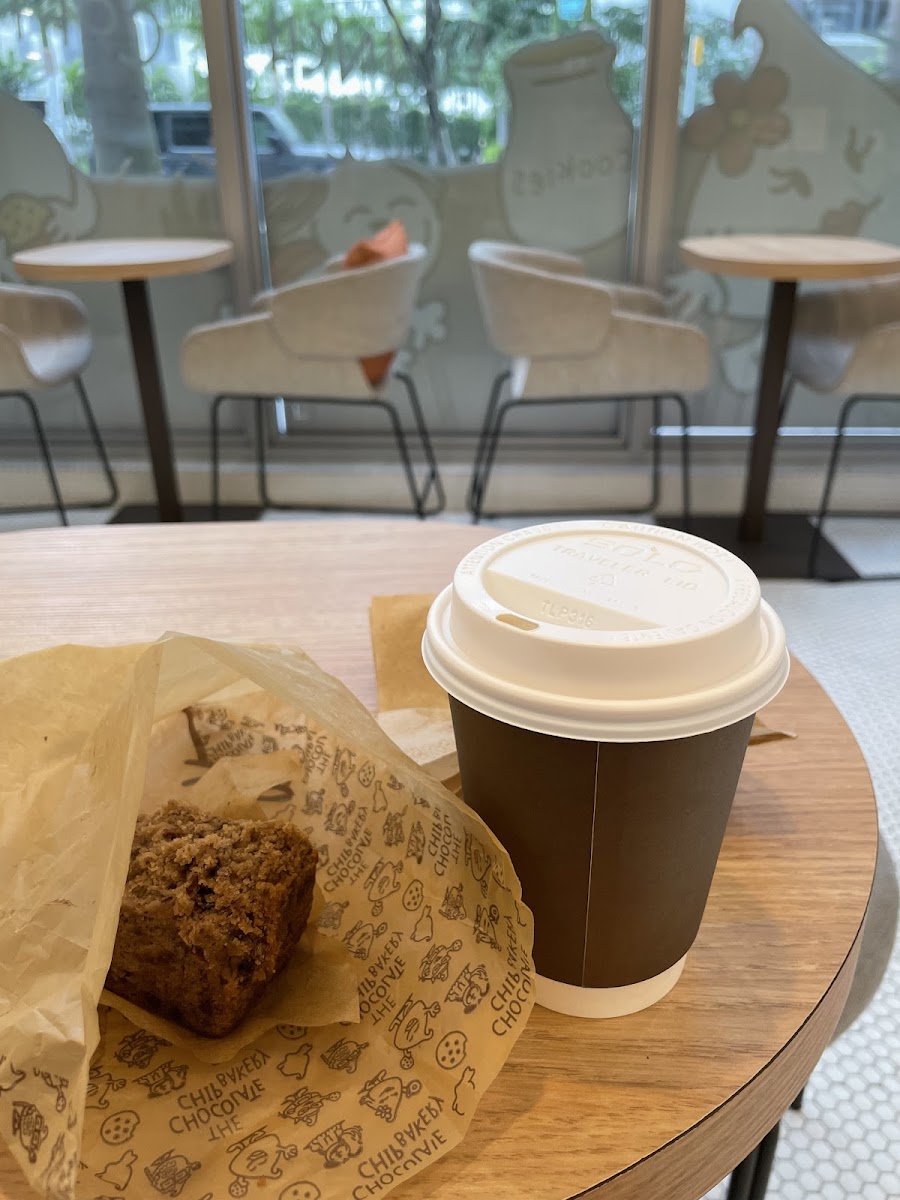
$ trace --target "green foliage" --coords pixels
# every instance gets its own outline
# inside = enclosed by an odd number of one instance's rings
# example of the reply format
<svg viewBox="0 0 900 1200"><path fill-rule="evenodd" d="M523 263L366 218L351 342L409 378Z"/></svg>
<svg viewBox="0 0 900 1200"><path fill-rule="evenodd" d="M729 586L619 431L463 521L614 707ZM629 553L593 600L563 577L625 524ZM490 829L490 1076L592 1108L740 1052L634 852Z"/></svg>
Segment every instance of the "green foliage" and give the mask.
<svg viewBox="0 0 900 1200"><path fill-rule="evenodd" d="M193 70L192 86L190 100L196 102L205 101L209 101L209 85L208 76L202 75L195 67Z"/></svg>
<svg viewBox="0 0 900 1200"><path fill-rule="evenodd" d="M330 102L335 142L352 150L376 149L389 155L427 161L429 151L427 114L416 108L409 108L401 114L397 105L381 97L370 101L358 97L334 97ZM301 141L310 144L326 143L323 114L324 102L307 93L292 93L285 98L284 109L297 131ZM447 118L448 131L454 151L461 162L480 159L482 148L493 129L493 121L481 121L469 115Z"/></svg>
<svg viewBox="0 0 900 1200"><path fill-rule="evenodd" d="M18 97L23 95L35 82L38 75L35 63L18 57L11 51L4 55L0 56L0 90Z"/></svg>
<svg viewBox="0 0 900 1200"><path fill-rule="evenodd" d="M62 67L64 82L63 100L66 113L82 120L87 120L88 116L85 92L85 77L84 64L80 59Z"/></svg>
<svg viewBox="0 0 900 1200"><path fill-rule="evenodd" d="M183 98L182 93L175 83L168 71L163 65L145 67L144 74L145 84L148 100L152 102L167 103L180 102Z"/></svg>

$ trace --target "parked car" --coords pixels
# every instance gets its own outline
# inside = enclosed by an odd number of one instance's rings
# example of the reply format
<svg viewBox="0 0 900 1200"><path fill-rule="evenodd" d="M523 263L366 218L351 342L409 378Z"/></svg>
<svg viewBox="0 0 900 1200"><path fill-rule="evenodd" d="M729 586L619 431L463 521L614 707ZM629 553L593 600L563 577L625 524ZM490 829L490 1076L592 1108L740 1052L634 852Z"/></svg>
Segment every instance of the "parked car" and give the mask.
<svg viewBox="0 0 900 1200"><path fill-rule="evenodd" d="M154 103L149 106L155 123L164 174L171 175L210 176L215 173L215 153L212 141L212 122L210 104L201 102L191 103ZM273 107L254 105L251 110L260 174L264 180L298 172L323 173L331 169L345 154L344 146L313 145L304 144L287 116Z"/></svg>

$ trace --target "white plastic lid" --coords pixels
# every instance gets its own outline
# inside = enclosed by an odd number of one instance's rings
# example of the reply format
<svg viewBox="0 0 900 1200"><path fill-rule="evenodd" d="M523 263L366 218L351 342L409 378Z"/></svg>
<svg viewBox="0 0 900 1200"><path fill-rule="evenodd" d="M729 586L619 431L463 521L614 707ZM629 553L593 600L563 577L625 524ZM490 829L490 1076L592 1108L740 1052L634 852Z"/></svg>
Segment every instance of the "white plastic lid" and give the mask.
<svg viewBox="0 0 900 1200"><path fill-rule="evenodd" d="M449 694L479 712L521 728L573 739L624 742L666 740L715 730L752 715L780 691L790 670L783 627L771 607L761 600L758 579L743 562L723 548L688 534L651 525L600 520L553 523L506 533L474 549L457 567L453 582L432 603L421 650L427 669Z"/></svg>

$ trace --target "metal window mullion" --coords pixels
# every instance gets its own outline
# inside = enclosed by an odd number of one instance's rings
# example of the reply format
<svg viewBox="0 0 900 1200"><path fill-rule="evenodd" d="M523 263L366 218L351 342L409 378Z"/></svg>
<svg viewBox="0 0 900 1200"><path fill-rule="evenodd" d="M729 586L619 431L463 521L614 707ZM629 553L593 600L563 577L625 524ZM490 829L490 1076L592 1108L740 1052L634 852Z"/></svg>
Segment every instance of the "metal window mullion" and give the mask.
<svg viewBox="0 0 900 1200"><path fill-rule="evenodd" d="M200 4L208 68L218 193L225 235L234 243L233 294L236 312L245 312L250 309L254 295L269 283L269 274L263 205L256 157L250 122L250 110L245 83L242 25L239 0L200 0Z"/></svg>
<svg viewBox="0 0 900 1200"><path fill-rule="evenodd" d="M685 0L648 0L641 112L630 208L628 274L630 280L646 286L659 287L663 279L667 257L670 252L679 140L678 118L681 82L685 13ZM625 441L633 459L646 457L651 423L651 405L625 406Z"/></svg>

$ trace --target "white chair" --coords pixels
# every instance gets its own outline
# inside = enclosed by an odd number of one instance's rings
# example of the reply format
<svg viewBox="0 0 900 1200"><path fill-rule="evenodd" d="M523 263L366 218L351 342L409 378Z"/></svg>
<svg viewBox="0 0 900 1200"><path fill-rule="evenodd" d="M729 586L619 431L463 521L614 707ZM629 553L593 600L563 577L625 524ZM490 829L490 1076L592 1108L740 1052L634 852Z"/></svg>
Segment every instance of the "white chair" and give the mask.
<svg viewBox="0 0 900 1200"><path fill-rule="evenodd" d="M79 507L110 507L118 500L118 487L81 376L92 351L92 339L84 308L76 298L65 292L35 287L0 284L0 397L20 400L28 410L43 459L54 502L53 506L4 508L8 513L57 511L62 525L68 525L67 514L51 456L47 435L31 392L71 382L75 385L90 434L109 487L108 494L98 501L79 502Z"/></svg>
<svg viewBox="0 0 900 1200"><path fill-rule="evenodd" d="M255 402L259 484L263 506L296 509L304 505L274 504L267 494L263 415L265 401L280 398L318 404L365 405L382 409L388 415L416 514L421 517L440 511L444 505L443 487L415 385L409 374L393 370L376 386L371 385L358 360L402 347L409 334L419 282L425 266L425 247L414 244L404 256L368 267L342 271L332 261L319 276L260 294L253 314L196 328L186 336L182 349L182 374L189 387L212 395L212 518L219 516L219 409L228 400ZM420 493L399 415L387 396L393 378L404 384L428 468ZM342 506L315 506L335 510ZM428 506L434 488L434 503Z"/></svg>
<svg viewBox="0 0 900 1200"><path fill-rule="evenodd" d="M798 382L822 395L846 397L840 409L808 560L808 574L815 576L820 545L846 429L852 411L860 404L900 404L900 276L807 291L798 297L787 369L788 374L779 424L783 422L794 384Z"/></svg>
<svg viewBox="0 0 900 1200"><path fill-rule="evenodd" d="M671 399L678 407L681 419L682 491L684 523L690 520L689 417L684 394L708 386L710 357L707 339L700 329L666 318L663 297L651 290L588 279L582 261L572 256L492 241L478 241L469 246L469 257L488 335L495 349L511 360L510 367L494 379L476 455L469 491L469 506L476 523L484 513L484 500L503 424L509 412L518 406L650 400L652 404L653 484L648 511L657 507L659 496L660 443L657 435L662 400ZM500 404L501 393L508 383L510 398Z"/></svg>

